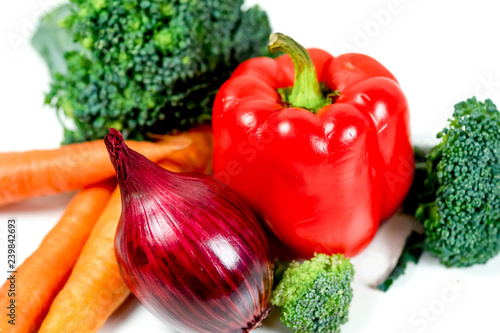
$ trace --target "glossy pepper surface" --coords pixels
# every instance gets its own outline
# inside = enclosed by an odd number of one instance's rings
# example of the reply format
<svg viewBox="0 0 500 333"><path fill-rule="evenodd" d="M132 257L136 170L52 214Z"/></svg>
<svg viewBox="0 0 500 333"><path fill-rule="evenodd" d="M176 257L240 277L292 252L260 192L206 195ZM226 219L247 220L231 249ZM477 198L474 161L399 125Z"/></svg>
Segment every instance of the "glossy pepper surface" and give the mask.
<svg viewBox="0 0 500 333"><path fill-rule="evenodd" d="M220 89L216 97L213 110L214 156L214 175L244 198L276 236L299 255L310 258L315 252L355 255L371 242L380 222L395 213L400 206L412 182L414 167L412 147L410 143L408 103L395 77L375 59L359 54L346 54L335 57L320 49L306 50L290 38L281 34L273 34L270 39L269 50L289 53L274 59L261 57L248 60L240 65Z"/></svg>

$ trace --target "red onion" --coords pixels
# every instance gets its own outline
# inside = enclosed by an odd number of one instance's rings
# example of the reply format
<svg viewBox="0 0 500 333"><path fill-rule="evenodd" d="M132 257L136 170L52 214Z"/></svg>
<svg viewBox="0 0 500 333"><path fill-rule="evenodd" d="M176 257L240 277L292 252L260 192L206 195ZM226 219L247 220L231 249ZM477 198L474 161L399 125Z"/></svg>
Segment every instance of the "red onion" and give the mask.
<svg viewBox="0 0 500 333"><path fill-rule="evenodd" d="M270 299L273 282L273 257L263 229L247 206L223 185L211 177L199 174L181 174L168 171L158 166L142 155L127 147L118 131L111 129L104 141L115 169L122 197L122 212L115 239L115 250L124 280L131 291L148 310L180 332L247 332L260 325L261 320L270 312Z"/></svg>

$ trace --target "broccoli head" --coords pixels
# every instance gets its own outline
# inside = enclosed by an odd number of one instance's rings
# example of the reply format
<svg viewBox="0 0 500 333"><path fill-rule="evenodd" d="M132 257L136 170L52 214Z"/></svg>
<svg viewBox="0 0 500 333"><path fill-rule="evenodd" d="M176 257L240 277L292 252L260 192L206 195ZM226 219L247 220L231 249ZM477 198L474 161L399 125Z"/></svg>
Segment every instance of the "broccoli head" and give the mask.
<svg viewBox="0 0 500 333"><path fill-rule="evenodd" d="M183 129L210 118L212 103L217 90L241 61L264 53L270 31L267 15L257 7L242 11L243 0L212 0L208 1L190 0L72 0L72 12L60 22L72 35L74 40L81 46L65 53L67 70L56 74L45 102L53 105L74 123L74 127L65 131L65 143L103 138L110 126L119 129L127 139L145 139L147 133L164 133L174 129Z"/></svg>
<svg viewBox="0 0 500 333"><path fill-rule="evenodd" d="M340 326L348 321L349 308L353 294L351 284L354 274L354 269L349 260L341 255L330 256L323 254L316 254L313 258L302 263L292 262L283 275L282 279L274 291L271 301L273 305L282 306L282 322L294 332L303 333L340 332Z"/></svg>
<svg viewBox="0 0 500 333"><path fill-rule="evenodd" d="M428 172L420 205L415 216L423 222L426 237L424 244L425 250L436 256L444 266L463 267L485 263L499 252L500 248L500 113L490 99L482 103L473 98L455 105L455 110L449 124L438 136L442 141L431 150L428 156Z"/></svg>

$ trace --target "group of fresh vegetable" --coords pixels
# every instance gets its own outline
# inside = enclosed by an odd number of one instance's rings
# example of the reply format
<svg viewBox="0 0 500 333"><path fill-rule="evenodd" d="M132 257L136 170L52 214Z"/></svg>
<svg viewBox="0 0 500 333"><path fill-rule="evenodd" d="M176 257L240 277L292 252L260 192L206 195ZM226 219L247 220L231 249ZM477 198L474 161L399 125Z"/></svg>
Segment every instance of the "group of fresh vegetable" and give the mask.
<svg viewBox="0 0 500 333"><path fill-rule="evenodd" d="M103 140L88 143L68 145L52 151L31 151L19 153L0 153L0 171L2 187L2 206L9 202L15 202L27 197L33 197L33 192L39 195L72 191L84 186L71 201L57 224L44 239L38 249L19 266L14 274L17 281L16 296L18 315L15 327L4 320L0 320L0 332L96 332L130 293L121 276L114 250L114 238L121 213L121 198L119 190L115 190L116 182L112 180L113 170ZM164 137L158 142L127 142L156 161L161 165L175 171L207 172L210 168L211 158L211 131L206 128L172 137ZM9 304L8 284L4 284L0 292L0 306L6 309ZM100 178L109 180L95 184ZM80 152L86 159L80 160Z"/></svg>
<svg viewBox="0 0 500 333"><path fill-rule="evenodd" d="M53 80L46 102L56 107L71 124L65 127L65 143L76 142L55 150L0 154L0 206L33 197L81 189L37 250L18 269L20 322L14 328L0 321L0 332L96 332L131 292L148 309L178 332L248 332L258 327L275 306L282 308L281 321L295 333L338 332L348 319L354 270L348 259L369 245L380 223L400 209L422 221L424 234L412 233L392 274L378 288L386 291L410 261L416 262L425 249L447 266L463 267L487 262L500 251L500 114L491 101L480 102L473 98L457 105L448 126L439 134L441 142L424 155L410 144L408 103L395 77L375 59L355 53L334 57L320 49L305 49L288 36L272 34L267 50L288 53L277 58L255 56L267 53L264 46L270 32L267 15L257 7L241 10L242 1L73 0L45 17L32 42L48 62ZM211 118L212 126L175 135L154 135L187 128ZM275 261L283 248L295 261ZM6 292L0 293L0 306L7 306ZM136 142L128 139L153 139L157 142ZM53 21L61 19L61 29Z"/></svg>

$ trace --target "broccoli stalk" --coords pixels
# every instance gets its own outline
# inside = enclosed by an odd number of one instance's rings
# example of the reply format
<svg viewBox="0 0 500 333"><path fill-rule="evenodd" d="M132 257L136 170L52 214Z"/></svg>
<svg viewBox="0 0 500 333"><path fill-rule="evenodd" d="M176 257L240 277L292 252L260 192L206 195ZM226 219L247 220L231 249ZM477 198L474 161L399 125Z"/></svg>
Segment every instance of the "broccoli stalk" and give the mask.
<svg viewBox="0 0 500 333"><path fill-rule="evenodd" d="M63 70L53 75L51 89L46 97L46 102L54 107L74 124L74 128L67 129L65 133L65 143L103 138L110 126L122 131L123 135L129 139L144 140L149 133L165 133L173 129L184 129L210 118L212 104L217 90L230 75L237 65L248 58L268 53L265 48L271 31L266 13L256 7L242 11L243 0L216 0L210 1L188 0L178 1L162 0L71 0L71 13L60 21L60 25L66 29L80 47L64 51L65 65L60 66ZM61 38L54 34L51 19L59 16L50 14L41 23L42 33L37 33L32 42L47 59L46 45L52 44L51 39ZM44 25L50 25L51 29L45 29Z"/></svg>
<svg viewBox="0 0 500 333"><path fill-rule="evenodd" d="M281 321L294 332L301 333L333 333L340 332L340 326L348 321L349 308L353 295L351 284L354 274L354 269L349 260L341 255L330 256L323 254L317 254L312 258L302 263L294 261L285 271L281 280L275 289L271 300L272 304L282 307Z"/></svg>
<svg viewBox="0 0 500 333"><path fill-rule="evenodd" d="M487 100L483 103L472 98L455 105L453 116L448 125L438 136L441 140L439 144L431 149L426 158L426 177L416 177L414 181L421 182L412 187L419 192L410 194L415 201L412 206L417 206L415 216L423 223L425 239L418 243L424 250L438 258L442 264L448 267L466 267L478 264L484 264L500 252L500 114L491 100ZM407 256L408 260L399 260L398 265L403 266L409 260L415 261L415 257ZM386 287L384 283L379 286L380 290Z"/></svg>

